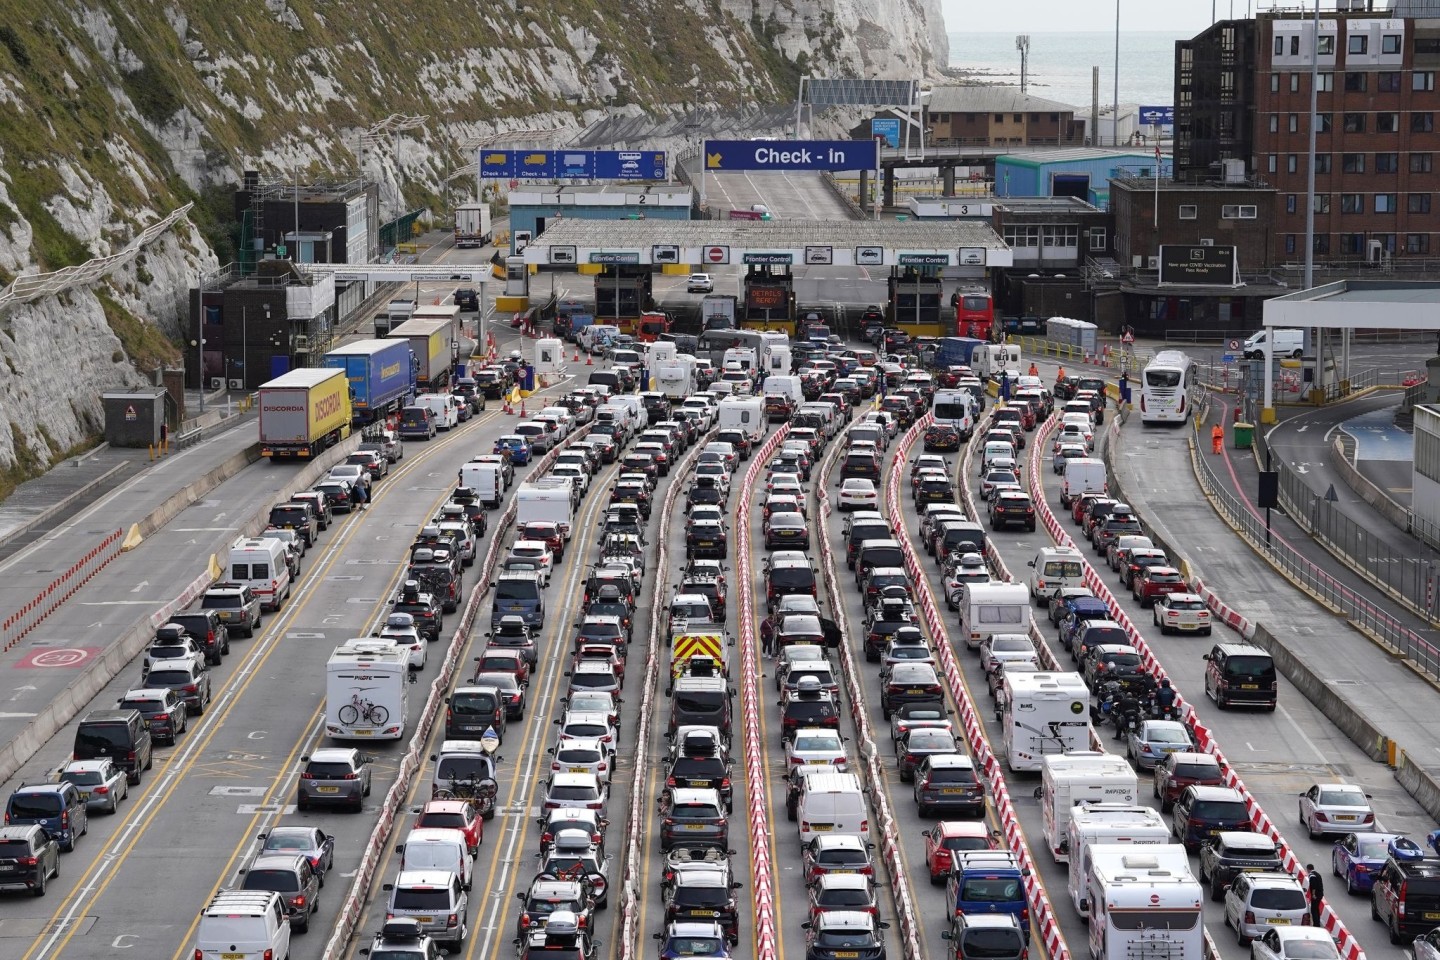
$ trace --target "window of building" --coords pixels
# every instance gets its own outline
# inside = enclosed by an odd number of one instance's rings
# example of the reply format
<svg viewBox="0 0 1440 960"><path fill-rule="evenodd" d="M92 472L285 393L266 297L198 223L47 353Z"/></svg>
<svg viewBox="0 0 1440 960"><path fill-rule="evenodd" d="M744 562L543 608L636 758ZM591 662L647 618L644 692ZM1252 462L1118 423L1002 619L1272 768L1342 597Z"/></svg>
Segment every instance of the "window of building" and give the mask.
<svg viewBox="0 0 1440 960"><path fill-rule="evenodd" d="M998 113L994 115L994 122L999 123L1004 123L1004 114Z"/></svg>
<svg viewBox="0 0 1440 960"><path fill-rule="evenodd" d="M1402 36L1397 34L1386 34L1382 36L1382 54L1391 55L1399 54L1401 50Z"/></svg>
<svg viewBox="0 0 1440 960"><path fill-rule="evenodd" d="M1428 214L1431 210L1431 196L1427 193L1412 193L1407 196L1407 208L1409 213L1422 214Z"/></svg>
<svg viewBox="0 0 1440 960"><path fill-rule="evenodd" d="M1273 174L1273 173L1277 172L1277 156L1273 154L1267 156L1267 162L1268 172Z"/></svg>
<svg viewBox="0 0 1440 960"><path fill-rule="evenodd" d="M1280 78L1278 73L1272 73L1270 76L1270 93L1278 93L1280 86Z"/></svg>
<svg viewBox="0 0 1440 960"><path fill-rule="evenodd" d="M1364 253L1366 236L1364 233L1341 233L1339 237L1339 253L1344 254L1356 255Z"/></svg>
<svg viewBox="0 0 1440 960"><path fill-rule="evenodd" d="M1014 122L1019 123L1023 122L1023 115L1018 113L1013 114L1013 118Z"/></svg>
<svg viewBox="0 0 1440 960"><path fill-rule="evenodd" d="M1377 77L1377 91L1383 93L1393 93L1400 92L1402 88L1401 74L1398 72L1380 72Z"/></svg>
<svg viewBox="0 0 1440 960"><path fill-rule="evenodd" d="M1331 173L1332 167L1332 154L1317 154L1315 169L1317 175Z"/></svg>
<svg viewBox="0 0 1440 960"><path fill-rule="evenodd" d="M1058 113L1051 113L1049 116L1049 120L1052 122L1058 122L1060 118Z"/></svg>
<svg viewBox="0 0 1440 960"><path fill-rule="evenodd" d="M1399 113L1384 112L1376 113L1375 122L1375 132L1379 134L1399 133L1400 125Z"/></svg>
<svg viewBox="0 0 1440 960"><path fill-rule="evenodd" d="M1300 38L1298 34L1289 37L1290 43L1290 56L1298 56L1300 52Z"/></svg>
<svg viewBox="0 0 1440 960"><path fill-rule="evenodd" d="M1434 115L1430 112L1412 112L1410 115L1410 128L1411 132L1432 132L1434 129Z"/></svg>
<svg viewBox="0 0 1440 960"><path fill-rule="evenodd" d="M1040 231L1039 226L1015 225L1006 225L1003 232L1003 236L1007 244L1012 248L1039 247Z"/></svg>
<svg viewBox="0 0 1440 960"><path fill-rule="evenodd" d="M1257 216L1257 207L1254 205L1231 205L1227 204L1222 206L1222 219L1255 219Z"/></svg>
<svg viewBox="0 0 1440 960"><path fill-rule="evenodd" d="M1416 71L1411 74L1413 91L1433 91L1435 88L1435 75L1433 71Z"/></svg>
<svg viewBox="0 0 1440 960"><path fill-rule="evenodd" d="M1288 117L1288 132L1293 134L1298 132L1298 114L1291 113Z"/></svg>
<svg viewBox="0 0 1440 960"><path fill-rule="evenodd" d="M1276 35L1273 39L1273 56L1283 56L1284 52L1284 37Z"/></svg>
<svg viewBox="0 0 1440 960"><path fill-rule="evenodd" d="M1361 34L1357 34L1349 37L1348 42L1348 53L1351 55L1362 55L1368 53L1368 36Z"/></svg>
<svg viewBox="0 0 1440 960"><path fill-rule="evenodd" d="M1042 247L1078 247L1079 235L1079 226L1075 224L1061 224L1057 225L1041 225L1040 243Z"/></svg>
<svg viewBox="0 0 1440 960"><path fill-rule="evenodd" d="M1407 234L1405 238L1405 252L1408 254L1428 254L1429 250L1429 234Z"/></svg>
<svg viewBox="0 0 1440 960"><path fill-rule="evenodd" d="M1328 255L1330 252L1330 240L1328 234L1318 234L1314 235L1313 250L1314 253L1320 255Z"/></svg>
<svg viewBox="0 0 1440 960"><path fill-rule="evenodd" d="M1289 154L1287 157L1287 173L1293 174L1298 171L1298 157L1294 154Z"/></svg>
<svg viewBox="0 0 1440 960"><path fill-rule="evenodd" d="M1334 88L1334 72L1321 72L1317 75L1318 83L1318 92L1333 92Z"/></svg>
<svg viewBox="0 0 1440 960"><path fill-rule="evenodd" d="M1375 171L1378 173L1389 173L1391 174L1399 172L1399 153L1377 153L1375 156Z"/></svg>
<svg viewBox="0 0 1440 960"><path fill-rule="evenodd" d="M1413 43L1414 52L1418 55L1426 55L1433 56L1440 55L1440 37L1430 36L1432 37L1416 37Z"/></svg>
<svg viewBox="0 0 1440 960"><path fill-rule="evenodd" d="M1292 234L1285 235L1284 250L1285 254L1294 254L1296 251L1296 236Z"/></svg>
<svg viewBox="0 0 1440 960"><path fill-rule="evenodd" d="M1333 124L1333 115L1328 113L1317 113L1317 132L1324 134L1331 133Z"/></svg>
<svg viewBox="0 0 1440 960"><path fill-rule="evenodd" d="M1365 213L1364 194L1341 194L1341 214L1361 214Z"/></svg>
<svg viewBox="0 0 1440 960"><path fill-rule="evenodd" d="M1356 113L1348 112L1343 115L1343 129L1345 133L1364 133L1366 128L1366 115L1363 113Z"/></svg>
<svg viewBox="0 0 1440 960"><path fill-rule="evenodd" d="M1427 173L1432 171L1433 157L1432 153L1411 153L1409 156L1409 169L1411 173Z"/></svg>
<svg viewBox="0 0 1440 960"><path fill-rule="evenodd" d="M1278 123L1279 119L1277 115L1272 114L1269 118L1269 131L1272 135L1278 133Z"/></svg>
<svg viewBox="0 0 1440 960"><path fill-rule="evenodd" d="M1393 213L1397 212L1397 195L1392 193L1380 193L1373 196L1373 209L1376 214L1386 213Z"/></svg>
<svg viewBox="0 0 1440 960"><path fill-rule="evenodd" d="M1365 154L1361 153L1347 153L1342 155L1342 173L1364 173L1366 168L1365 161Z"/></svg>
<svg viewBox="0 0 1440 960"><path fill-rule="evenodd" d="M1315 194L1313 206L1315 214L1320 215L1327 215L1330 213L1331 203L1330 195L1326 194Z"/></svg>
<svg viewBox="0 0 1440 960"><path fill-rule="evenodd" d="M1089 244L1090 249L1094 251L1102 251L1106 249L1107 245L1107 230L1103 227L1091 227L1088 232Z"/></svg>
<svg viewBox="0 0 1440 960"><path fill-rule="evenodd" d="M1198 219L1198 205L1192 204L1180 204L1178 212L1178 219L1183 220L1193 220Z"/></svg>
<svg viewBox="0 0 1440 960"><path fill-rule="evenodd" d="M1286 196L1286 213L1292 215L1297 212L1298 195L1291 194Z"/></svg>
<svg viewBox="0 0 1440 960"><path fill-rule="evenodd" d="M1333 34L1324 34L1319 37L1317 44L1318 55L1322 57L1329 56L1334 56L1335 50L1335 38Z"/></svg>
<svg viewBox="0 0 1440 960"><path fill-rule="evenodd" d="M1367 89L1367 74L1360 72L1347 72L1344 76L1344 90L1347 92L1365 92Z"/></svg>

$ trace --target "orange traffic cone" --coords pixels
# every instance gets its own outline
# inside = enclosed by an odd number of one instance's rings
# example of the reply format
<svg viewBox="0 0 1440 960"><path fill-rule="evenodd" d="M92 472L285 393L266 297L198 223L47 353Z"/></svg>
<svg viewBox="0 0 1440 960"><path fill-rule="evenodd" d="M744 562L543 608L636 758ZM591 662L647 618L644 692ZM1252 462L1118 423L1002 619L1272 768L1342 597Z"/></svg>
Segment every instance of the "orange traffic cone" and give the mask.
<svg viewBox="0 0 1440 960"><path fill-rule="evenodd" d="M524 399L522 397L521 407L520 405L519 414L521 418L526 418L528 415L526 411L526 404Z"/></svg>
<svg viewBox="0 0 1440 960"><path fill-rule="evenodd" d="M587 350L587 354L585 364L587 366L593 366L593 357Z"/></svg>
<svg viewBox="0 0 1440 960"><path fill-rule="evenodd" d="M578 364L580 360L579 352L577 347L574 352L573 362Z"/></svg>

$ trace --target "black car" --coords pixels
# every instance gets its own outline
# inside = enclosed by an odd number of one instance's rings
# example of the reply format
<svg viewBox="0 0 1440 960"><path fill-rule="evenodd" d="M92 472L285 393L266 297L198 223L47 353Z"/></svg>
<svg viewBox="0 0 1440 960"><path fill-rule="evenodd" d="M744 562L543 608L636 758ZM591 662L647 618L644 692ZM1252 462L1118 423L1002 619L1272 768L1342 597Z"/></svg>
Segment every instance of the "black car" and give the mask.
<svg viewBox="0 0 1440 960"><path fill-rule="evenodd" d="M923 442L925 452L952 452L960 449L960 432L952 425L948 423L936 423L926 429Z"/></svg>
<svg viewBox="0 0 1440 960"><path fill-rule="evenodd" d="M479 294L472 288L457 288L453 295L454 304L463 312L477 312L479 308Z"/></svg>
<svg viewBox="0 0 1440 960"><path fill-rule="evenodd" d="M172 614L168 624L179 626L206 651L208 662L213 665L220 664L222 656L230 653L230 639L227 627L216 611L203 609Z"/></svg>
<svg viewBox="0 0 1440 960"><path fill-rule="evenodd" d="M393 612L409 613L414 617L416 626L422 636L428 641L438 641L443 628L443 611L440 602L430 593L421 591L417 581L406 581L392 607Z"/></svg>
<svg viewBox="0 0 1440 960"><path fill-rule="evenodd" d="M48 880L58 876L60 845L38 824L0 827L0 889L15 887L27 889L36 897L45 895Z"/></svg>

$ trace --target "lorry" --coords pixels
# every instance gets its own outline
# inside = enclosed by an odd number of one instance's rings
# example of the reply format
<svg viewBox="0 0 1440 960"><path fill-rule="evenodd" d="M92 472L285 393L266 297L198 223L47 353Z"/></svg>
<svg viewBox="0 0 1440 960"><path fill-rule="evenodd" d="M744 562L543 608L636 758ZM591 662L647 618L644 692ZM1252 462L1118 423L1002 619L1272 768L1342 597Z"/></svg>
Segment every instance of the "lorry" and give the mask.
<svg viewBox="0 0 1440 960"><path fill-rule="evenodd" d="M1091 866L1086 882L1086 903L1089 915L1089 956L1095 960L1131 960L1141 957L1169 960L1199 960L1206 955L1200 885L1191 872L1186 852L1182 844L1147 845L1139 848L1130 844L1097 844L1090 846Z"/></svg>
<svg viewBox="0 0 1440 960"><path fill-rule="evenodd" d="M347 344L325 354L322 367L344 370L349 381L353 420L358 424L369 424L403 408L415 391L415 363L409 342L392 339L368 339Z"/></svg>
<svg viewBox="0 0 1440 960"><path fill-rule="evenodd" d="M343 645L336 648L326 665L326 688L325 731L330 739L398 740L403 736L406 724L409 684L413 679L410 674L408 648L382 648L375 645L362 644L358 646Z"/></svg>
<svg viewBox="0 0 1440 960"><path fill-rule="evenodd" d="M1002 705L1002 745L1010 769L1017 772L1039 770L1048 756L1089 750L1091 733L1088 706L1088 689L1079 673L1065 672L1025 673L1006 671L1004 678L1004 701ZM984 585L966 584L971 588Z"/></svg>
<svg viewBox="0 0 1440 960"><path fill-rule="evenodd" d="M349 382L344 371L331 368L303 368L290 371L258 388L259 436L262 456L274 459L309 459L348 437L351 431L352 417Z"/></svg>
<svg viewBox="0 0 1440 960"><path fill-rule="evenodd" d="M1082 917L1088 917L1089 908L1085 890L1085 882L1090 863L1090 848L1097 844L1163 845L1171 842L1169 827L1162 815L1154 808L1136 804L1083 802L1072 809L1068 839L1068 892L1077 911Z"/></svg>
<svg viewBox="0 0 1440 960"><path fill-rule="evenodd" d="M721 399L717 405L717 429L731 428L742 430L747 434L753 447L763 441L766 430L766 422L763 400L759 397L726 397Z"/></svg>
<svg viewBox="0 0 1440 960"><path fill-rule="evenodd" d="M736 318L738 298L732 295L710 294L703 297L700 305L701 331L733 329L737 326Z"/></svg>
<svg viewBox="0 0 1440 960"><path fill-rule="evenodd" d="M1042 782L1039 791L1042 810L1042 832L1056 863L1067 863L1069 858L1069 819L1077 804L1095 802L1134 804L1138 802L1138 778L1124 757L1082 749L1074 752L1046 756L1041 767Z"/></svg>
<svg viewBox="0 0 1440 960"><path fill-rule="evenodd" d="M479 247L489 243L493 236L491 213L489 203L463 203L455 209L454 243L457 248Z"/></svg>
<svg viewBox="0 0 1440 960"><path fill-rule="evenodd" d="M434 390L441 390L448 386L452 367L452 356L450 340L454 328L452 319L442 316L428 316L418 315L391 330L388 337L408 339L416 364L416 382L418 387Z"/></svg>
<svg viewBox="0 0 1440 960"><path fill-rule="evenodd" d="M397 298L391 300L385 310L375 316L375 337L380 338L387 337L391 329L409 320L415 311L416 301L412 298Z"/></svg>
<svg viewBox="0 0 1440 960"><path fill-rule="evenodd" d="M569 480L524 482L517 488L514 499L516 513L514 523L517 528L532 522L548 521L557 523L567 540L572 536L575 520L572 488Z"/></svg>
<svg viewBox="0 0 1440 960"><path fill-rule="evenodd" d="M943 337L938 342L933 362L935 367L942 370L950 366L974 366L976 354L990 345L988 341L973 337Z"/></svg>

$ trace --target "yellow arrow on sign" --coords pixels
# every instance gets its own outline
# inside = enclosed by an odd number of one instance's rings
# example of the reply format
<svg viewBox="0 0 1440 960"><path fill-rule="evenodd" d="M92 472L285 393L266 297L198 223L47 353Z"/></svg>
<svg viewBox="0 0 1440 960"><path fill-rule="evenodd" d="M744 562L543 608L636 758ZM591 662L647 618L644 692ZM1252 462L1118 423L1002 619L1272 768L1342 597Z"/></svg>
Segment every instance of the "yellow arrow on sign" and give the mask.
<svg viewBox="0 0 1440 960"><path fill-rule="evenodd" d="M719 153L706 153L706 165L707 169L721 169L722 155Z"/></svg>

